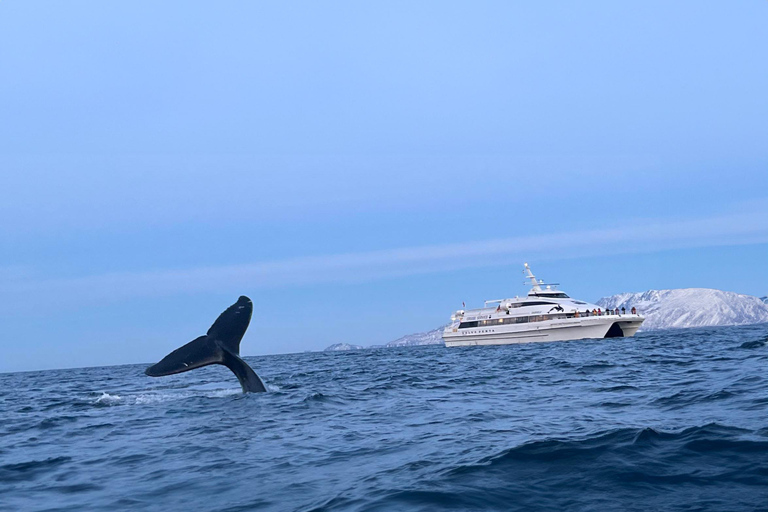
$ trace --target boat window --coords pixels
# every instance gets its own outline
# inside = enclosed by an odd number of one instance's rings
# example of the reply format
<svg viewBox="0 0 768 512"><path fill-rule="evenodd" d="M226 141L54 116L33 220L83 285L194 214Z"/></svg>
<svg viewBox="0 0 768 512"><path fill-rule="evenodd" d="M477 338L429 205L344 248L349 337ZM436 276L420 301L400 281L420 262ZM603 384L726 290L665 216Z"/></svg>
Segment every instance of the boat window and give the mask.
<svg viewBox="0 0 768 512"><path fill-rule="evenodd" d="M545 298L570 298L568 295L562 292L553 292L549 293L536 293L530 294L533 296Z"/></svg>
<svg viewBox="0 0 768 512"><path fill-rule="evenodd" d="M523 316L491 319L459 323L459 329L475 328L479 327L496 326L500 324L517 324L533 322L537 322L555 319L568 318L570 315L560 314L544 314L546 315Z"/></svg>
<svg viewBox="0 0 768 512"><path fill-rule="evenodd" d="M525 301L527 302L515 303L511 304L511 308L525 307L527 306L550 305L554 305L558 304L553 302L535 301Z"/></svg>

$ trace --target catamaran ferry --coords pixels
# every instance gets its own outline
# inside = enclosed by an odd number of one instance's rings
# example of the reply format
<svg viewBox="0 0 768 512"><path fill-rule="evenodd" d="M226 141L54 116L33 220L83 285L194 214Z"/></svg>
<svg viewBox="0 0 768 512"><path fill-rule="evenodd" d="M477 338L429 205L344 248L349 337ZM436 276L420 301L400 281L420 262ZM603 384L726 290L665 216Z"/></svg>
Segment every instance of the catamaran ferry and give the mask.
<svg viewBox="0 0 768 512"><path fill-rule="evenodd" d="M483 308L457 311L451 316L452 323L445 328L442 337L447 347L483 345L495 345L545 341L560 341L593 338L631 337L636 333L645 318L635 311L613 310L604 311L595 304L573 299L556 287L556 283L546 284L535 277L527 263L524 264L524 272L532 287L527 296L508 299L486 301Z"/></svg>

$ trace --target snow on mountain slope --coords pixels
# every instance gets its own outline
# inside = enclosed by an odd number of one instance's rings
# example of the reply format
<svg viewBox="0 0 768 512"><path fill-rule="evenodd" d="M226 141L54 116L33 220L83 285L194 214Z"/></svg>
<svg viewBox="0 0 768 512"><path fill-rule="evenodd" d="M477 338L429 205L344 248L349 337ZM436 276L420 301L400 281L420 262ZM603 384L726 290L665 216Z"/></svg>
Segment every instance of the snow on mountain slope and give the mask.
<svg viewBox="0 0 768 512"><path fill-rule="evenodd" d="M413 346L420 345L443 344L442 333L445 327L443 326L430 331L406 335L396 340L390 342L385 345L388 347Z"/></svg>
<svg viewBox="0 0 768 512"><path fill-rule="evenodd" d="M768 322L768 305L756 297L712 289L696 288L689 289L651 290L640 293L624 293L602 298L596 304L603 308L610 309L625 307L628 311L633 305L646 319L641 329L647 330L712 326L752 324Z"/></svg>
<svg viewBox="0 0 768 512"><path fill-rule="evenodd" d="M336 343L323 350L326 351L338 351L355 350L359 350L364 348L363 346L345 343Z"/></svg>

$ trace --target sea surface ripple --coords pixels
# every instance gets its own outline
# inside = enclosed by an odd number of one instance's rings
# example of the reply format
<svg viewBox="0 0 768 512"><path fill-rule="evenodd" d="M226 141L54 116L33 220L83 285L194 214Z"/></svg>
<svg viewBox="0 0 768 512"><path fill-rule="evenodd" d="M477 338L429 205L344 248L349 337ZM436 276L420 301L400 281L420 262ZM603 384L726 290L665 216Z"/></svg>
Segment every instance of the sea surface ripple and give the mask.
<svg viewBox="0 0 768 512"><path fill-rule="evenodd" d="M437 346L326 353L308 353L246 358L271 389L268 393L243 395L229 370L216 366L161 379L146 378L143 365L0 374L0 511L102 511L131 510L238 511L535 510L768 510L768 325L642 333L632 338L449 349Z"/></svg>

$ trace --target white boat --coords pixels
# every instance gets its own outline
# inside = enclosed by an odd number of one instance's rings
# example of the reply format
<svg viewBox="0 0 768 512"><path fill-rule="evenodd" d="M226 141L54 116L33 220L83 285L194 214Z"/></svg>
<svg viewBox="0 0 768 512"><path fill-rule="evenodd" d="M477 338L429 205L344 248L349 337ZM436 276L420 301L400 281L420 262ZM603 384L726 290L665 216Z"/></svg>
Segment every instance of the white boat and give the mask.
<svg viewBox="0 0 768 512"><path fill-rule="evenodd" d="M547 284L537 280L526 262L524 272L532 287L527 296L508 299L486 301L483 308L457 311L451 316L452 323L445 328L442 337L447 347L490 345L597 338L632 337L646 319L636 311L603 310L594 304L573 299L557 288L555 283Z"/></svg>

